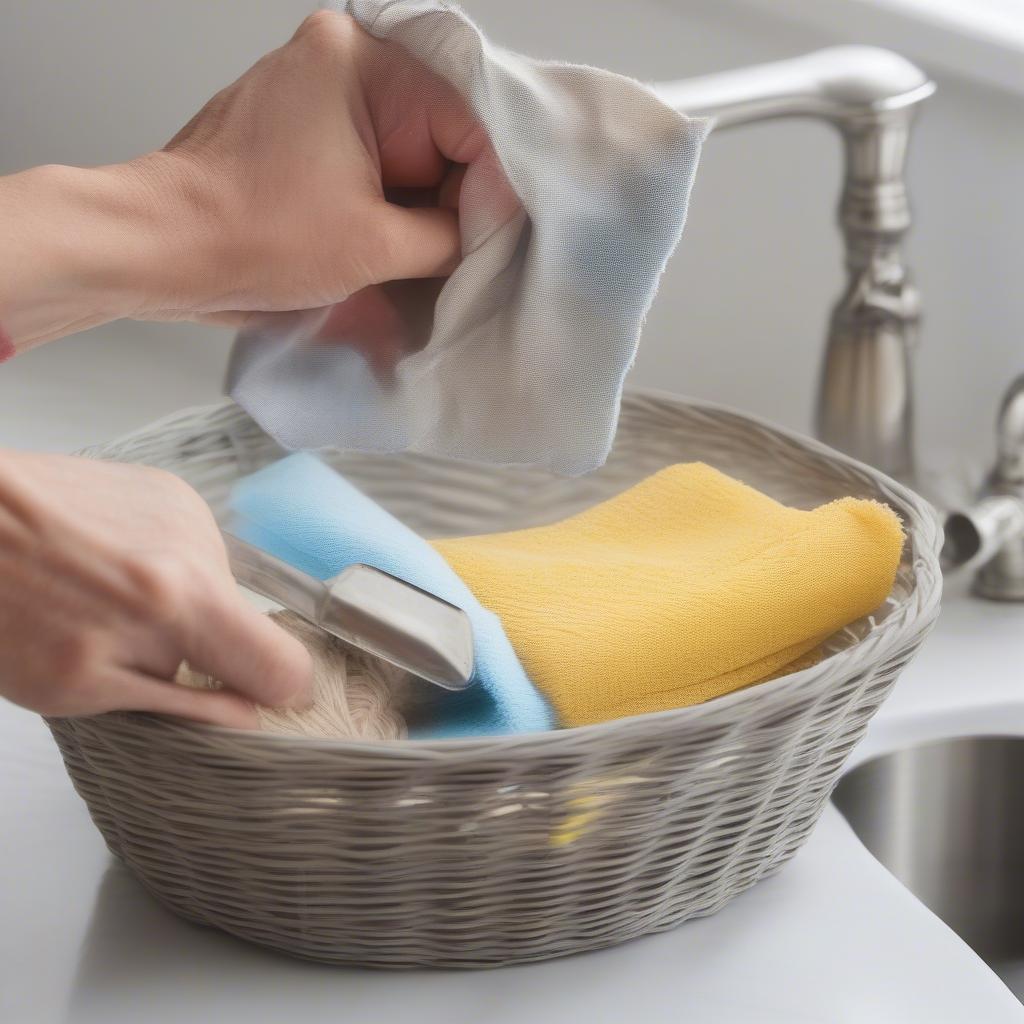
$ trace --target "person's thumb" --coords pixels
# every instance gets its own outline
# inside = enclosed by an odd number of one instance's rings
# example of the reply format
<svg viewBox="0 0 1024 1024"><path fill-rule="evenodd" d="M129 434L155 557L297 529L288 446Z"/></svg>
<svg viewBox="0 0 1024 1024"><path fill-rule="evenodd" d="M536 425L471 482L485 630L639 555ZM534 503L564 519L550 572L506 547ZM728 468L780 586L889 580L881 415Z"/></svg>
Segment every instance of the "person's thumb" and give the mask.
<svg viewBox="0 0 1024 1024"><path fill-rule="evenodd" d="M371 284L417 278L445 277L451 274L461 258L461 247L458 217L454 210L435 207L410 208L384 203L379 208L377 258L370 262Z"/></svg>

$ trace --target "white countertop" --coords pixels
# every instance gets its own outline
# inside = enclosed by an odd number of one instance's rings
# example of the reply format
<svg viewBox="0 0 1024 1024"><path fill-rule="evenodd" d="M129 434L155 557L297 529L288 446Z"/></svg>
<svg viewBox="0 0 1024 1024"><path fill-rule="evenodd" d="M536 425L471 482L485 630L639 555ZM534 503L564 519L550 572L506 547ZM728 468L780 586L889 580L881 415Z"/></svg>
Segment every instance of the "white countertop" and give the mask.
<svg viewBox="0 0 1024 1024"><path fill-rule="evenodd" d="M962 1024L1024 1022L1024 1008L969 948L874 861L831 806L808 843L781 873L739 897L717 915L612 949L536 965L474 973L440 972L387 973L339 969L298 962L179 920L159 906L107 852L66 776L49 733L37 717L0 701L0 1020L5 1024L203 1024L209 1021L255 1024L394 1021L514 1024L575 1021L710 1024ZM1024 733L1024 607L977 602L953 586L935 632L872 724L855 760L921 740L968 733ZM208 398L216 382L195 388L169 364L158 406L128 386L135 372L153 374L152 365L85 340L42 353L0 374L0 443L61 449L108 436L174 406ZM71 346L99 389L110 371L124 400L105 405L85 401Z"/></svg>

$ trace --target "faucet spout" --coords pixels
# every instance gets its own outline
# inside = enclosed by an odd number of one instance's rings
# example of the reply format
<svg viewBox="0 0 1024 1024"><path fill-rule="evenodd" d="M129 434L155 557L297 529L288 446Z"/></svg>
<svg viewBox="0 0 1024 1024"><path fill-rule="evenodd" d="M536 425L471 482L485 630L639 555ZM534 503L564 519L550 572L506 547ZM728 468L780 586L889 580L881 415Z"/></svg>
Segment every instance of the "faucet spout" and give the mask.
<svg viewBox="0 0 1024 1024"><path fill-rule="evenodd" d="M914 476L911 358L920 314L920 300L903 261L902 240L911 222L905 177L906 153L915 110L935 89L924 72L895 53L871 47L847 46L830 48L792 59L657 86L665 101L689 114L713 117L715 130L781 117L815 117L835 125L845 148L845 177L838 209L845 246L847 285L832 312L816 404L816 430L824 441L905 481Z"/></svg>

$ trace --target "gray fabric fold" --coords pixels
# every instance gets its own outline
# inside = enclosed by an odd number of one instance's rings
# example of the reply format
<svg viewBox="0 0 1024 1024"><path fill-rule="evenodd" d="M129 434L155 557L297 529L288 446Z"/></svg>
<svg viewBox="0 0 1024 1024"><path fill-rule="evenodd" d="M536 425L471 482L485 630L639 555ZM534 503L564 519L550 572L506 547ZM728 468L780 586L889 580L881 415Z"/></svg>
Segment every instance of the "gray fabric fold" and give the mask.
<svg viewBox="0 0 1024 1024"><path fill-rule="evenodd" d="M240 334L230 363L227 390L264 428L288 448L344 447L386 452L409 449L470 460L540 465L565 474L585 473L604 462L614 433L624 378L633 361L642 325L666 262L679 240L707 122L678 114L635 80L600 69L531 59L490 44L460 9L436 0L351 0L343 6L371 34L397 42L456 88L486 128L505 178L519 199L519 211L492 210L485 178L459 198L463 260L438 294L422 348L402 358L390 379L380 380L357 348L320 344L312 338L317 317L301 318L288 337Z"/></svg>

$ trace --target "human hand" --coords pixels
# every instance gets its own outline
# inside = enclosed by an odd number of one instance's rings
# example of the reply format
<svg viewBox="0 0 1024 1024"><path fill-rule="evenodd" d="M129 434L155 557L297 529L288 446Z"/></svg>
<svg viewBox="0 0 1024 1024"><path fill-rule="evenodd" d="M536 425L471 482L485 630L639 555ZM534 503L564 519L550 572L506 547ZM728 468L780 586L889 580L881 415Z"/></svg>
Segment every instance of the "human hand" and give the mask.
<svg viewBox="0 0 1024 1024"><path fill-rule="evenodd" d="M371 37L351 17L323 10L308 17L288 44L266 56L236 82L214 97L162 151L137 163L139 173L155 184L190 195L215 229L203 245L214 252L207 277L183 280L166 298L165 310L195 312L290 310L331 305L374 283L448 275L458 260L460 243L456 209L464 166L490 152L489 141L456 91L395 44ZM409 206L387 201L398 196Z"/></svg>
<svg viewBox="0 0 1024 1024"><path fill-rule="evenodd" d="M0 319L19 348L121 315L145 319L200 319L239 324L255 313L331 306L374 284L449 274L460 256L457 200L462 187L505 181L485 133L451 87L394 44L372 38L349 17L323 10L308 18L289 42L271 53L214 98L161 150L121 165L92 170L50 166L0 180ZM491 202L515 207L515 196L499 187Z"/></svg>
<svg viewBox="0 0 1024 1024"><path fill-rule="evenodd" d="M118 709L158 712L226 726L257 727L252 701L271 706L304 706L311 694L312 668L306 648L242 599L230 574L224 547L210 510L195 491L173 475L149 468L70 457L1 451L0 460L0 695L47 716L78 716ZM227 689L199 691L170 683L181 661L222 681Z"/></svg>

